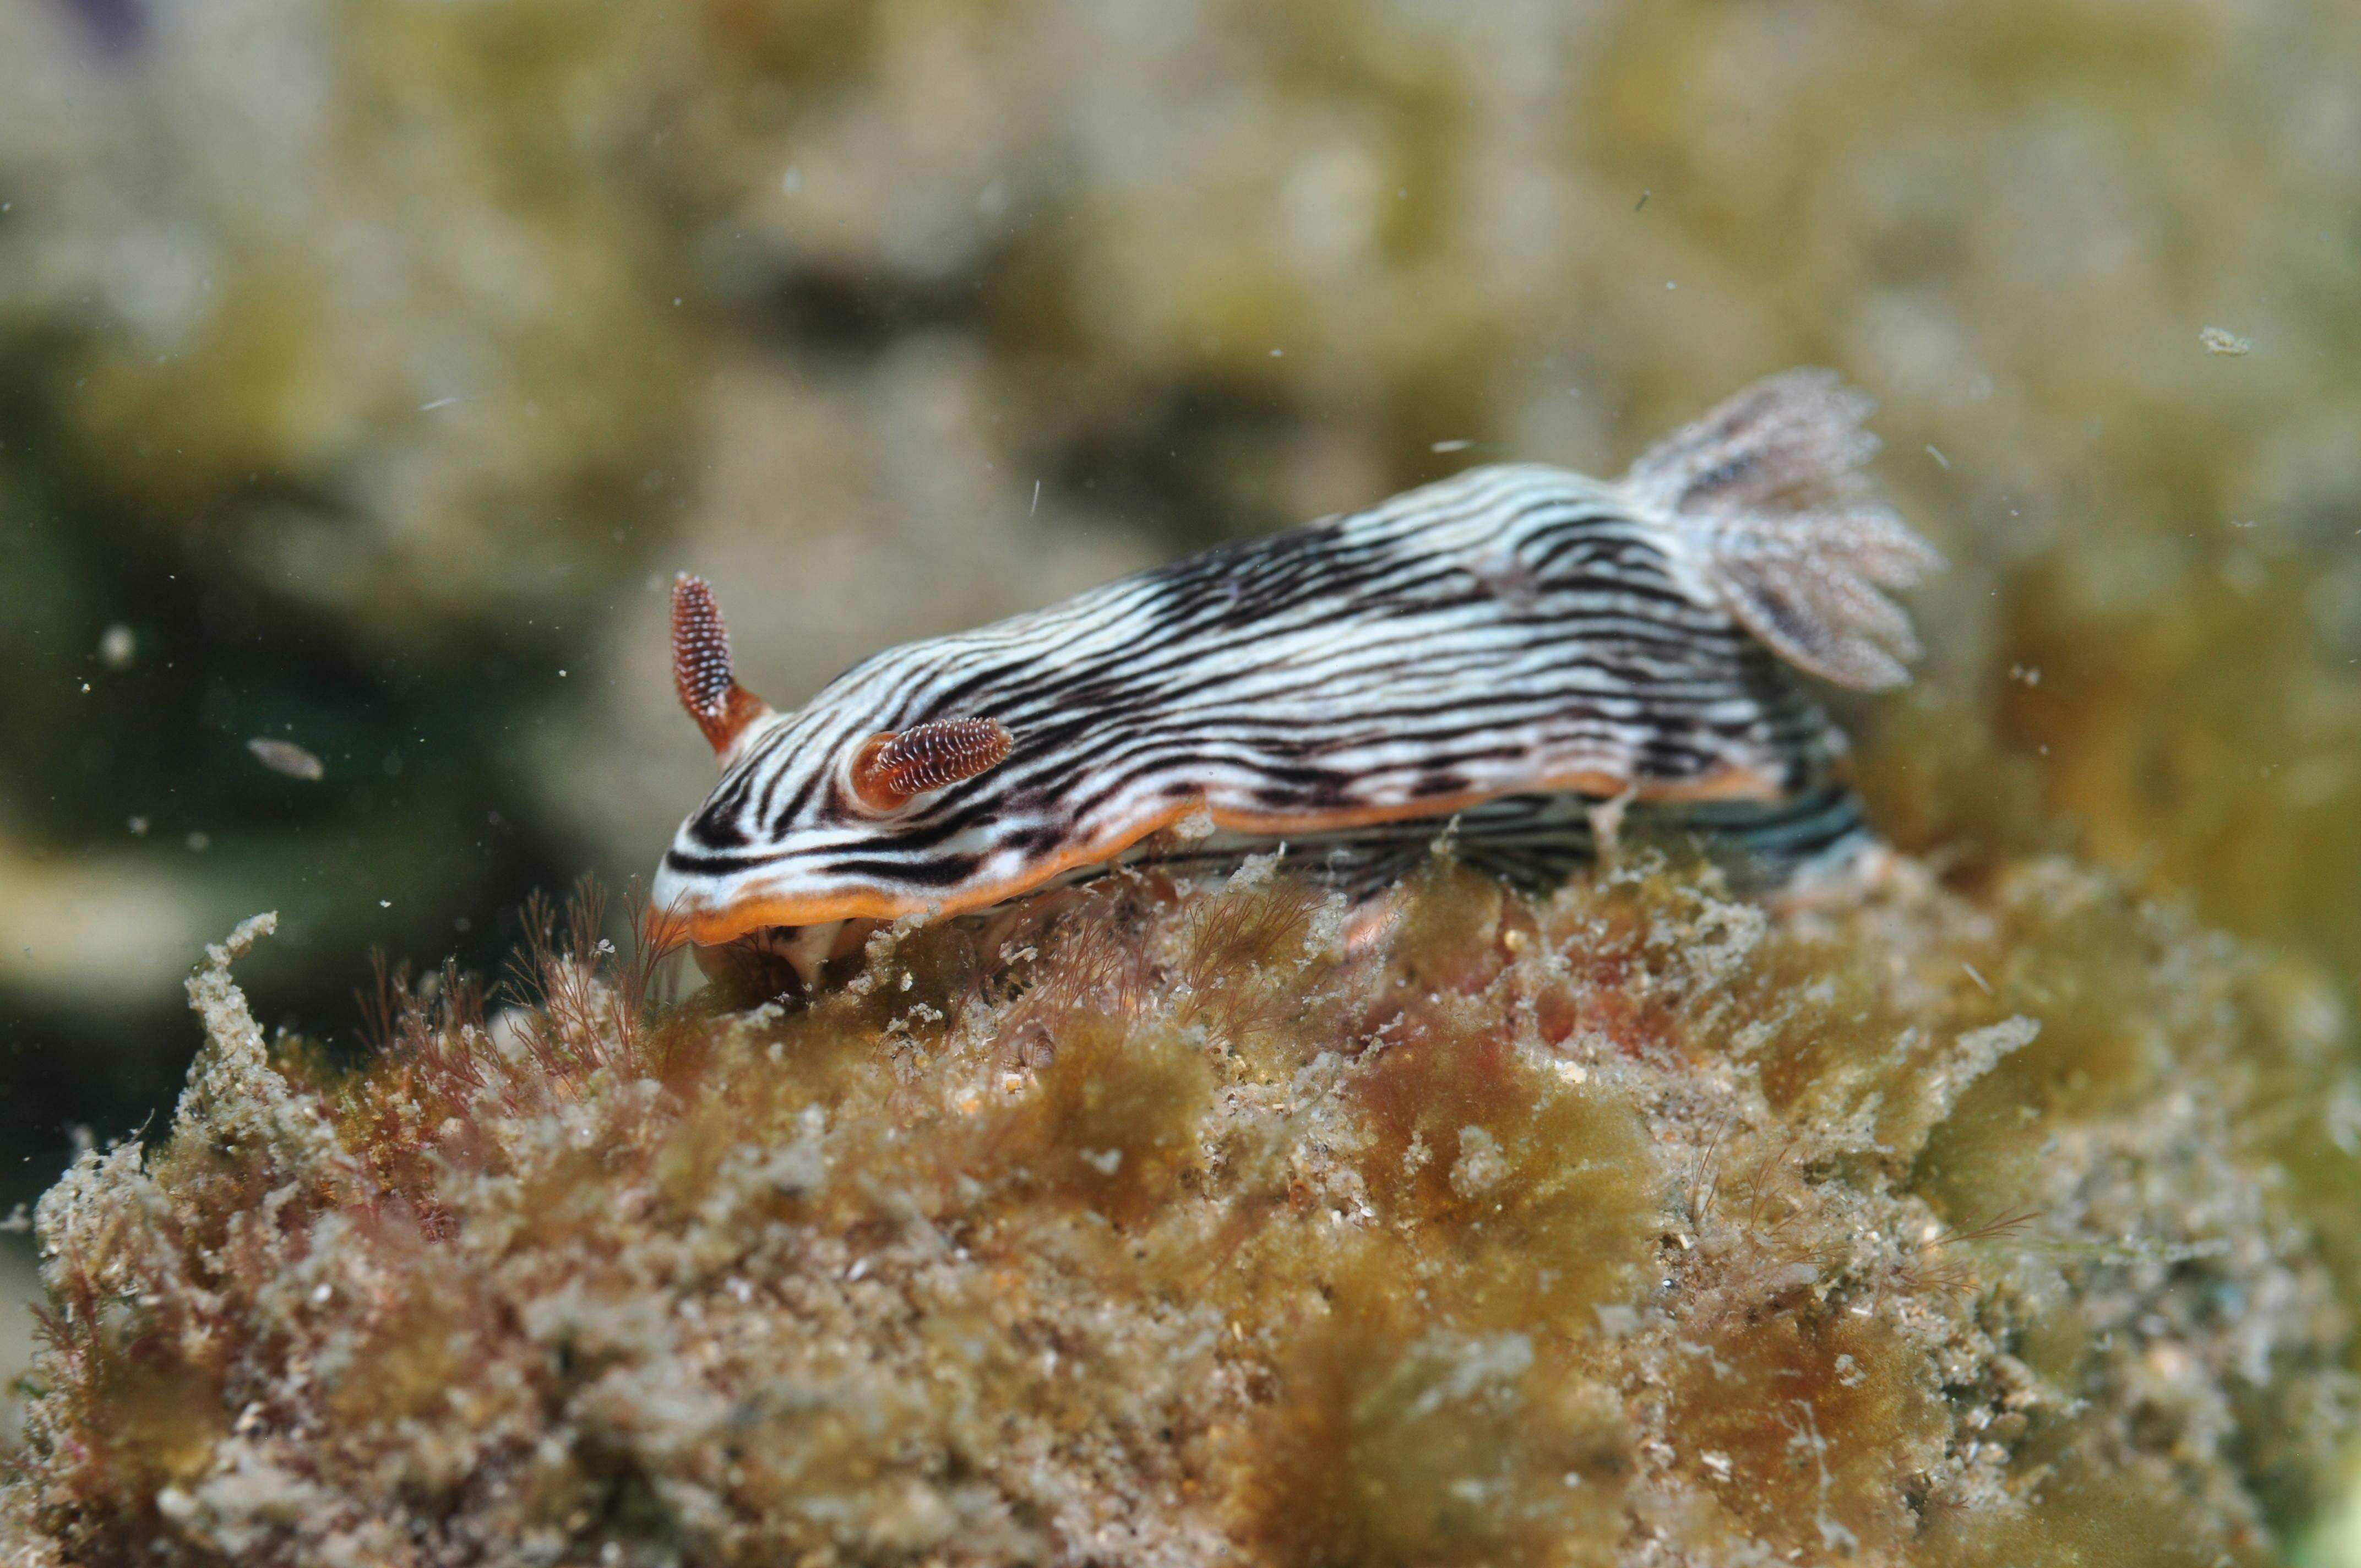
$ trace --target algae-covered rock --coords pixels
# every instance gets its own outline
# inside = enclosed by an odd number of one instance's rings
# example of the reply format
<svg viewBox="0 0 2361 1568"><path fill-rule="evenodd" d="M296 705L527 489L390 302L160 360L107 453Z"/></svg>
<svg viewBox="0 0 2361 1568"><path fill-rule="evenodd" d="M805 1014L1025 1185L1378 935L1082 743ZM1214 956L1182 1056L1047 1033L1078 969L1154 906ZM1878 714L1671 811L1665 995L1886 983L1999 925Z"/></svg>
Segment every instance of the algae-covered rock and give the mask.
<svg viewBox="0 0 2361 1568"><path fill-rule="evenodd" d="M985 938L951 924L881 936L851 985L808 1006L652 1003L651 964L605 950L593 917L540 927L531 1004L486 1015L456 975L390 1001L385 1049L346 1075L295 1041L267 1047L226 969L262 927L249 923L191 981L209 1041L166 1136L86 1154L38 1209L50 1335L1 1514L15 1562L1086 1563L2272 1563L2312 1512L2352 1405L2356 1080L2334 993L2311 975L2125 897L2109 878L2059 861L2009 863L1961 893L1903 860L1866 892L1774 912L1725 898L1709 873L1642 863L1530 902L1438 861L1380 937L1348 942L1339 909L1262 865L1208 893L1120 879Z"/></svg>

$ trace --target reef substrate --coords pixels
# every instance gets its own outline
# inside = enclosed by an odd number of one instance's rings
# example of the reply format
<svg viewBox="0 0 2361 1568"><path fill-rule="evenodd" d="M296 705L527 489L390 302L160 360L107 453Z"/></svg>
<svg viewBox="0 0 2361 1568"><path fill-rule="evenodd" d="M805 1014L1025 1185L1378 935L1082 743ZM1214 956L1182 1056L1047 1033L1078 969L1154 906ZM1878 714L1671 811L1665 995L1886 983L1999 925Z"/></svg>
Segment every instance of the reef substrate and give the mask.
<svg viewBox="0 0 2361 1568"><path fill-rule="evenodd" d="M1777 912L1726 896L1712 872L1648 861L1532 902L1438 860L1383 939L1349 950L1339 909L1262 865L1206 894L1119 880L987 947L955 925L880 934L852 983L809 1006L649 1001L653 964L603 952L592 917L538 923L529 1003L487 1015L457 976L392 993L381 1050L349 1071L297 1040L266 1043L228 970L269 923L249 921L190 981L207 1039L168 1135L84 1154L38 1210L50 1317L18 1453L0 1485L0 1560L11 1563L1518 1563L2265 1564L2315 1509L2351 1410L2361 1087L2334 988L2061 861L2021 861L1957 887L1901 859L1864 892Z"/></svg>

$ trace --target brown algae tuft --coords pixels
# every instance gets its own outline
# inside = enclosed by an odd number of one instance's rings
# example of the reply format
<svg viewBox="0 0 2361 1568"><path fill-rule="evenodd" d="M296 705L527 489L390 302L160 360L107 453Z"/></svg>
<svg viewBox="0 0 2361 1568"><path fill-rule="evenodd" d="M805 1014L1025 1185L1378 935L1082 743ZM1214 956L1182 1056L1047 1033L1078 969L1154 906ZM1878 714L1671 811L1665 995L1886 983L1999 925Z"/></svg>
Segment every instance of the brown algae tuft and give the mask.
<svg viewBox="0 0 2361 1568"><path fill-rule="evenodd" d="M533 1003L491 1015L457 975L390 993L384 1050L349 1075L298 1046L267 1047L228 969L270 922L248 922L190 982L208 1038L167 1136L85 1154L38 1208L49 1332L0 1503L6 1563L942 1563L2266 1564L2311 1516L2353 1407L2353 1256L2314 1239L2355 1179L2346 1025L2317 979L2125 896L2110 877L2056 859L2000 864L1960 892L1904 859L1871 892L1774 913L1725 897L1714 873L1650 858L1532 902L1437 859L1383 941L1347 945L1337 905L1260 865L1209 894L1122 877L1050 908L991 952L953 923L877 936L851 985L805 1008L652 1003L648 961L601 952L595 909L533 919Z"/></svg>

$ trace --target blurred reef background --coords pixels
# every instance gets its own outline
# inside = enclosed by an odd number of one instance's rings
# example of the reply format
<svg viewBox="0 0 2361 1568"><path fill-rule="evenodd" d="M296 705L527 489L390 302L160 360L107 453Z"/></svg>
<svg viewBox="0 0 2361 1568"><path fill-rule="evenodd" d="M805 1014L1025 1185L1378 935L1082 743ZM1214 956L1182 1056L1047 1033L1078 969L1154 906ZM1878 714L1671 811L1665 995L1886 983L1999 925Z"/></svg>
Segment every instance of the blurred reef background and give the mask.
<svg viewBox="0 0 2361 1568"><path fill-rule="evenodd" d="M1320 5L329 0L30 0L0 9L0 1212L54 1181L75 1143L160 1124L198 1042L180 987L199 948L261 907L282 923L239 970L263 1025L350 1047L370 949L496 971L529 889L643 872L711 770L665 682L662 583L677 568L715 579L756 689L786 704L875 646L1019 609L1191 546L1345 509L1477 461L1529 457L1611 475L1653 436L1767 370L1827 363L1882 397L1880 481L1955 565L1914 607L1934 656L1906 696L1848 709L1877 818L1971 897L2030 852L2074 853L2282 967L2345 1051L2361 984L2361 9L2326 0L1916 0L1911 4ZM288 740L322 760L317 781L265 768L248 741ZM2360 1103L2326 1109L2345 1156L2361 1153Z"/></svg>

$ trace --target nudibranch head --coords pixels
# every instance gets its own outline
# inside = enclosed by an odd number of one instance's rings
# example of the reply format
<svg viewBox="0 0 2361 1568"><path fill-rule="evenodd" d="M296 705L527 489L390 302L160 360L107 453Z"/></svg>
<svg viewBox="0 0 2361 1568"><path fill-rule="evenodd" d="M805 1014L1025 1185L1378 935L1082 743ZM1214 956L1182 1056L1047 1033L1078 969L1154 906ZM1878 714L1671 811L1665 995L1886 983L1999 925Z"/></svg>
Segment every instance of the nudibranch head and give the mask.
<svg viewBox="0 0 2361 1568"><path fill-rule="evenodd" d="M1868 403L1825 372L1793 372L1758 385L1658 445L1613 484L1533 464L1477 468L1360 512L1180 560L996 625L887 650L853 667L793 713L776 713L736 684L719 609L703 582L684 576L673 601L676 686L724 768L720 784L680 828L654 881L654 902L704 947L756 938L806 971L870 922L981 910L1141 851L1204 856L1286 840L1367 866L1458 817L1462 849L1513 861L1558 864L1583 835L1585 802L1637 800L1799 856L1847 814L1830 770L1844 743L1790 666L1847 685L1889 686L1916 651L1905 617L1881 593L1939 564L1853 471L1876 444L1860 426Z"/></svg>
<svg viewBox="0 0 2361 1568"><path fill-rule="evenodd" d="M958 884L990 860L991 820L964 785L1010 759L1017 738L994 717L930 711L927 698L882 668L864 680L857 671L802 712L781 716L736 683L720 612L707 583L685 575L675 584L672 614L675 683L683 707L703 729L723 767L723 778L701 810L682 826L658 872L653 899L701 946L729 942L767 927L827 926L848 918L889 919L924 909L972 906L990 897L962 894Z"/></svg>

